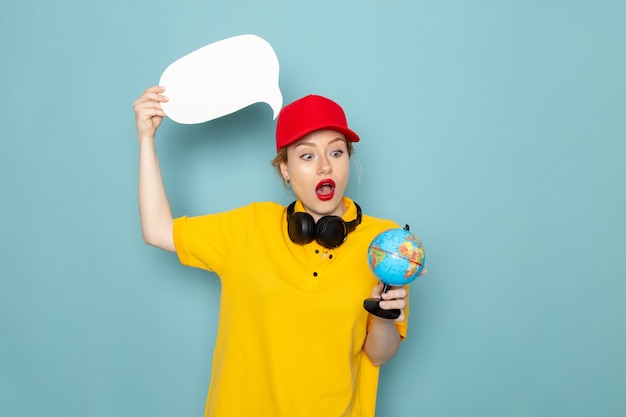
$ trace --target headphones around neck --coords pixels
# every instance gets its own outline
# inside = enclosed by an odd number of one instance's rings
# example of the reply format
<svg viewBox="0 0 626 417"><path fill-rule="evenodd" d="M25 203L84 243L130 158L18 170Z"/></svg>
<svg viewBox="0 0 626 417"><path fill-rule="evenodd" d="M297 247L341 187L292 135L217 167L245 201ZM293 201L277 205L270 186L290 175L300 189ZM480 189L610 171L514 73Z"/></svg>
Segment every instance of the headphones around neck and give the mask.
<svg viewBox="0 0 626 417"><path fill-rule="evenodd" d="M362 220L362 214L360 206L355 203L357 211L357 217L353 220L347 223L339 216L330 215L321 217L316 223L311 215L305 212L294 212L296 202L295 201L289 205L287 210L288 232L290 239L295 243L302 245L309 243L315 240L323 247L331 249L339 247L345 240L348 234L356 229Z"/></svg>

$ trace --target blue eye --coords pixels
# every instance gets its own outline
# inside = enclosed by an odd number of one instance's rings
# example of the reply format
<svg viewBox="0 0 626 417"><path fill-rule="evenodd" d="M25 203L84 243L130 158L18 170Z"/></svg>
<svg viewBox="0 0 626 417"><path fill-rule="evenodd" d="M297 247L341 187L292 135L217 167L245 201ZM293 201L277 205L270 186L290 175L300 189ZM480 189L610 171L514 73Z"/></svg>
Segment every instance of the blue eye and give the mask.
<svg viewBox="0 0 626 417"><path fill-rule="evenodd" d="M302 159L307 160L311 160L313 158L312 154L307 154L309 153L305 154L304 154L299 157Z"/></svg>
<svg viewBox="0 0 626 417"><path fill-rule="evenodd" d="M336 150L338 151L333 151L330 155L334 157L337 158L343 155L344 153L344 151L340 150Z"/></svg>

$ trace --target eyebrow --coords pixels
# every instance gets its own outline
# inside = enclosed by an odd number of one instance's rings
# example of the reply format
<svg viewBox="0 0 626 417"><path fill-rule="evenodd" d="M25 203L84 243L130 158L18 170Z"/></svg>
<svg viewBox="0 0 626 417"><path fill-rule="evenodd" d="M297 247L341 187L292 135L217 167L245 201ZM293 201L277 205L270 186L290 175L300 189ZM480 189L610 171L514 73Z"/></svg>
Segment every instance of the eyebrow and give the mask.
<svg viewBox="0 0 626 417"><path fill-rule="evenodd" d="M303 141L305 142L301 142L295 145L294 148L295 149L299 148L301 146L316 146L313 142L309 142ZM337 137L328 142L328 145L331 145L338 141L341 141L345 143L348 140L346 139L341 137Z"/></svg>

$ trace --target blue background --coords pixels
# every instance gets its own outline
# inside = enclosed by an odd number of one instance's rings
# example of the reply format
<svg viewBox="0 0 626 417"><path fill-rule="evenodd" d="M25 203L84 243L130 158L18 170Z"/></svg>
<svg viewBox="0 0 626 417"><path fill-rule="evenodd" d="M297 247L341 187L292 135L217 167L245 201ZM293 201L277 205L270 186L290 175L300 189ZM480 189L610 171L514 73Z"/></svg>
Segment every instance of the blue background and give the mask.
<svg viewBox="0 0 626 417"><path fill-rule="evenodd" d="M626 416L626 241L626 130L624 114L626 107L626 3L619 1L336 1L299 2L277 1L49 1L3 2L0 8L0 179L0 416L198 416L203 412L216 326L220 283L210 274L181 266L175 257L141 243L136 194L138 149L131 103L176 59L211 42L243 33L259 34L274 47L281 65L280 85L286 102L311 92L326 95L342 103L355 130L360 133L349 193L368 213L410 224L426 245L429 274L413 283L410 334L397 356L382 369L378 408L379 416ZM269 105L259 104L203 125L185 126L166 120L159 133L158 143L164 177L175 215L192 215L232 208L253 200L292 201L269 163L274 153L274 123Z"/></svg>

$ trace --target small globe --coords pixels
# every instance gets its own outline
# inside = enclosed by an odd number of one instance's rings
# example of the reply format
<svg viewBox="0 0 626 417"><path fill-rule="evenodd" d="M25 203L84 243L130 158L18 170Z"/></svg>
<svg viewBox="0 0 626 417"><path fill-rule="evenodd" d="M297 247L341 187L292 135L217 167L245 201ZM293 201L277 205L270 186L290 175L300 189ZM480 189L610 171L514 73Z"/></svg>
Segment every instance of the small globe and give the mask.
<svg viewBox="0 0 626 417"><path fill-rule="evenodd" d="M370 244L368 251L368 259L370 268L376 277L384 283L395 286L400 286L408 284L417 278L422 271L425 259L425 254L421 241L407 229L396 228L387 230L377 235Z"/></svg>

